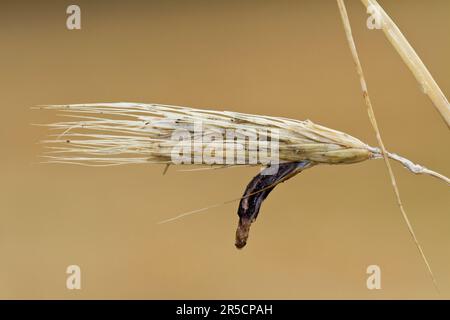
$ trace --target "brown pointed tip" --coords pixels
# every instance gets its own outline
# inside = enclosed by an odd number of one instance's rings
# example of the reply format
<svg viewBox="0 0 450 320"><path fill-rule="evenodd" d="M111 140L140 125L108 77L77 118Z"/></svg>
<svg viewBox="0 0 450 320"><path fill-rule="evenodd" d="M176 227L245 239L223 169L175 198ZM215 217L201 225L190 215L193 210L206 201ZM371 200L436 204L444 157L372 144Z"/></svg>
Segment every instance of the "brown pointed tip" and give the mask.
<svg viewBox="0 0 450 320"><path fill-rule="evenodd" d="M236 240L235 245L237 249L241 249L245 247L246 245L246 239L240 239L236 238Z"/></svg>
<svg viewBox="0 0 450 320"><path fill-rule="evenodd" d="M239 222L236 232L236 238L235 245L237 249L241 249L246 245L249 234L251 223L249 220L245 219L240 219Z"/></svg>

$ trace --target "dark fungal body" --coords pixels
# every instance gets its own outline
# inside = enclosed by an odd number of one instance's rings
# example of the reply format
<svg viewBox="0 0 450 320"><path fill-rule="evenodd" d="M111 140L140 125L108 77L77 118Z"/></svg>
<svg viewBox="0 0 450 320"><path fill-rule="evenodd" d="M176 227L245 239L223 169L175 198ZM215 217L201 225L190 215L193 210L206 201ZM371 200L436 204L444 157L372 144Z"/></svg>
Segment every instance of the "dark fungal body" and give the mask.
<svg viewBox="0 0 450 320"><path fill-rule="evenodd" d="M243 248L246 244L249 234L250 226L256 219L263 201L264 201L272 190L280 183L285 181L299 173L312 165L310 161L303 161L299 162L292 162L279 164L279 165L266 168L253 178L247 186L243 196L240 201L238 209L239 222L236 232L236 239L235 246L239 249Z"/></svg>

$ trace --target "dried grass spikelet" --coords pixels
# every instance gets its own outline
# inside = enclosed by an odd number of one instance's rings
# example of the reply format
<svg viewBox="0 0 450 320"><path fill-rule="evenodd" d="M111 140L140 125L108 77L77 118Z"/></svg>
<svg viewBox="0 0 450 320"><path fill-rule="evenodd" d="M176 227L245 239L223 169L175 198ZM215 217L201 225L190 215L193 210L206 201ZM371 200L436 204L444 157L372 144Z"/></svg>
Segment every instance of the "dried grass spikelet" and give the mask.
<svg viewBox="0 0 450 320"><path fill-rule="evenodd" d="M38 106L37 109L47 109L60 111L62 116L74 120L43 125L56 132L43 142L48 150L44 156L47 162L76 164L92 166L106 166L128 164L172 164L171 149L180 143L172 139L172 133L181 128L195 135L194 125L197 120L202 123L204 132L214 132L221 133L225 130L258 130L260 139L262 133L267 132L267 140L271 139L271 133L277 131L279 163L297 162L307 160L315 164L348 164L382 157L380 149L372 147L345 133L316 124L308 120L304 121L277 117L247 114L237 112L206 110L177 106L122 102L124 103L100 103ZM406 168L413 173L431 175L450 184L450 180L446 177L393 153L387 152L390 158L401 163ZM235 142L224 139L225 153ZM247 147L251 144L246 144L242 151L244 158L248 156ZM206 145L199 148L193 148L194 153L198 150L204 151ZM261 163L256 164L267 165L267 159Z"/></svg>
<svg viewBox="0 0 450 320"><path fill-rule="evenodd" d="M80 104L44 106L40 108L59 110L63 112L63 116L76 119L73 121L61 122L45 125L58 131L52 138L43 141L49 150L45 156L48 162L53 162L92 165L115 165L135 163L153 163L172 164L171 150L181 142L172 139L172 135L176 130L183 129L195 135L194 121L200 121L206 133L217 132L222 134L226 129L246 131L255 130L260 134L267 131L267 140L271 140L271 134L276 131L279 147L279 163L307 160L317 163L339 164L359 162L378 155L377 151L350 135L318 125L308 120L302 121L276 117L253 115L235 112L204 110L182 107L153 104L125 103L105 103L103 104ZM223 139L225 150L235 142ZM248 158L248 143L241 152ZM206 144L200 148L193 148L193 152L206 149Z"/></svg>

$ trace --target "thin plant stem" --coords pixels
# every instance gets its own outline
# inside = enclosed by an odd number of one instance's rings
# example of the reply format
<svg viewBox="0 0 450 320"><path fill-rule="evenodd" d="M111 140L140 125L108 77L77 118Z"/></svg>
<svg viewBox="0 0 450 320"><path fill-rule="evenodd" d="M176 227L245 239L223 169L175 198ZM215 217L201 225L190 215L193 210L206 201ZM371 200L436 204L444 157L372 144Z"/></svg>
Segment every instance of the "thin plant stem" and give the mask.
<svg viewBox="0 0 450 320"><path fill-rule="evenodd" d="M416 236L402 203L399 191L393 171L388 158L389 157L384 145L369 96L367 86L353 37L350 24L345 5L344 0L337 0L337 2L344 27L346 36L359 78L363 95L367 108L367 110L372 126L375 131L377 140L381 150L382 155L388 170L391 181L401 213L416 246L427 268L429 274L437 291L439 292L437 284L429 263L419 242Z"/></svg>
<svg viewBox="0 0 450 320"><path fill-rule="evenodd" d="M414 75L416 79L419 83L424 93L429 97L449 128L450 128L450 105L446 97L418 55L397 26L383 9L377 2L376 0L361 0L362 3L368 8L372 6L380 16L380 25L385 35L405 63Z"/></svg>

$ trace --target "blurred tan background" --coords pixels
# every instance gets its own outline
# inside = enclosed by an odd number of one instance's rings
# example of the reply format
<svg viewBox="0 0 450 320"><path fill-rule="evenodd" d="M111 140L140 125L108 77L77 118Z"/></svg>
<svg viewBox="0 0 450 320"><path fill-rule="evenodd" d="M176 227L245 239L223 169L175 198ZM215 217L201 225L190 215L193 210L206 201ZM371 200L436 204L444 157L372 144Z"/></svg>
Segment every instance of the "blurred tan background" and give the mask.
<svg viewBox="0 0 450 320"><path fill-rule="evenodd" d="M277 299L348 298L376 299L450 298L450 202L448 186L429 177L415 176L393 163L406 210L429 259L442 292L438 297L399 211L383 161L373 161L347 166L326 166L314 168L279 186L264 204L247 247L241 252L234 248L237 202L161 226L156 222L184 212L238 197L257 170L250 168L179 173L180 167L172 167L164 177L161 166L130 166L102 168L39 164L42 147L36 143L49 132L31 123L47 123L57 119L54 113L28 109L39 104L134 101L181 105L307 119L350 134L376 146L335 1L190 1L75 1L81 8L82 30L66 30L67 1L2 1L0 15L1 160L0 164L0 298L136 298L140 299L173 298L273 298ZM449 130L381 31L367 30L365 9L359 1L347 1L347 7L377 117L388 149L449 176ZM450 1L380 1L402 30L446 94L450 96ZM74 263L82 268L82 290L67 291L65 268ZM366 267L374 263L382 267L382 290L366 289Z"/></svg>

